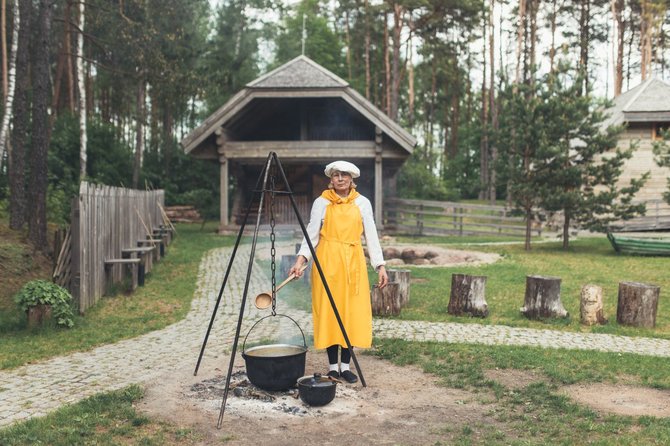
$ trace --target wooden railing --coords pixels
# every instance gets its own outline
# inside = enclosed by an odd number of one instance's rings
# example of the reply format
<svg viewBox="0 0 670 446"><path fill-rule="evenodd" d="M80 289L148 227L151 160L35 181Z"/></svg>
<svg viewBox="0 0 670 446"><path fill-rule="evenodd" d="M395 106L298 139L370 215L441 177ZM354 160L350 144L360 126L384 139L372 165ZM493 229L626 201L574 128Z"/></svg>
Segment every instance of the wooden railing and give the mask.
<svg viewBox="0 0 670 446"><path fill-rule="evenodd" d="M104 265L106 260L122 257L122 249L136 247L139 240L146 239L153 229L158 228L163 222L159 205L164 206L164 190L145 191L94 185L82 181L80 188L79 196L73 199L71 221L71 237L72 241L70 275L70 290L81 313L96 303L105 291L105 278ZM120 279L122 272L119 267L114 273Z"/></svg>
<svg viewBox="0 0 670 446"><path fill-rule="evenodd" d="M390 199L385 201L383 215L384 231L414 235L478 235L516 237L525 237L525 219L521 216L511 215L513 211L503 206L471 204L448 202L402 199ZM542 224L533 222L533 234L541 235Z"/></svg>
<svg viewBox="0 0 670 446"><path fill-rule="evenodd" d="M612 226L613 230L624 232L665 230L670 229L670 205L662 200L651 200L645 202L646 206L646 215L638 217L628 220L615 222Z"/></svg>

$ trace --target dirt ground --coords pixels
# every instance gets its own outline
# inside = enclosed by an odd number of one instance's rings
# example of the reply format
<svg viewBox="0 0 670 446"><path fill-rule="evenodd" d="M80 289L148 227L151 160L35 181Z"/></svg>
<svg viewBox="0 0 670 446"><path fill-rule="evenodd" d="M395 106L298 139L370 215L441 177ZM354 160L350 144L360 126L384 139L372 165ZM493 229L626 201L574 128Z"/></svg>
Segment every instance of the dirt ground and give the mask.
<svg viewBox="0 0 670 446"><path fill-rule="evenodd" d="M194 377L192 364L176 372L168 373L148 385L145 398L137 404L138 410L152 417L168 421L182 427L192 428L202 436L202 445L223 442L232 445L339 445L346 444L413 445L448 444L458 436L466 426L486 425L505 433L510 438L516 437L511 427L495 419L496 409L493 396L439 386L436 378L413 367L401 367L368 355L358 353L357 357L368 387L358 384L338 384L335 399L324 407L310 407L299 399L295 390L284 392L265 392L253 387L256 391L236 394L233 387L246 380L244 360L238 356L233 372L221 429L217 427L229 358L219 358L208 368L204 361L198 376ZM620 415L670 417L670 392L624 385L591 384L570 386L560 389L562 393L604 415L611 413ZM533 373L511 370L490 370L487 376L512 390L545 379ZM309 350L306 359L306 374L325 371L325 353ZM471 438L476 440L476 429Z"/></svg>
<svg viewBox="0 0 670 446"><path fill-rule="evenodd" d="M145 398L138 404L138 409L150 416L193 428L203 435L203 444L213 444L225 438L230 445L309 445L375 444L382 445L426 445L445 440L459 433L463 426L479 423L500 424L489 415L493 406L479 402L482 395L438 386L435 378L412 367L400 367L368 355L358 354L357 358L368 387L358 384L338 384L335 399L327 405L313 408L305 404L292 392L266 392L276 399L270 401L236 396L233 390L229 392L221 429L216 427L220 409L229 359L218 358L219 368L200 371L197 377L193 377L193 366L167 375L148 385ZM306 374L325 371L325 352L308 351L306 359ZM244 361L236 363L230 387L244 377Z"/></svg>

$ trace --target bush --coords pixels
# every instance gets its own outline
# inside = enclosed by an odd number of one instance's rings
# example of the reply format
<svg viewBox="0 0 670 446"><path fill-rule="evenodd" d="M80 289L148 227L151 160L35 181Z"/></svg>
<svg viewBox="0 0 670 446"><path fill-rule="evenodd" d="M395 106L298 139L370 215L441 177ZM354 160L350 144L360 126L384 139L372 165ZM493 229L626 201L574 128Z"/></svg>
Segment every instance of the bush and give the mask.
<svg viewBox="0 0 670 446"><path fill-rule="evenodd" d="M29 307L40 305L51 305L54 316L58 325L70 328L74 325L74 315L71 304L72 298L71 294L64 288L52 282L44 280L32 280L24 285L19 292L15 295L14 300L23 312L27 311Z"/></svg>

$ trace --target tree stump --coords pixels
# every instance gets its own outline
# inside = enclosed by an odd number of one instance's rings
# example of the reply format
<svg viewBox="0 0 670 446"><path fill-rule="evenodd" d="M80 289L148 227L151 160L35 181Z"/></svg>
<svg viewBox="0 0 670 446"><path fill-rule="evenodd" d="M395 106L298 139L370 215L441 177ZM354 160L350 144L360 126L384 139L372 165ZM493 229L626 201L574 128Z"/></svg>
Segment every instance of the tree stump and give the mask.
<svg viewBox="0 0 670 446"><path fill-rule="evenodd" d="M588 284L583 286L581 290L580 307L580 322L585 325L606 324L608 320L604 317L603 306L603 292L602 287L595 285Z"/></svg>
<svg viewBox="0 0 670 446"><path fill-rule="evenodd" d="M400 314L401 310L399 291L399 287L398 283L389 283L382 289L381 289L375 285L372 289L371 296L372 316L396 316Z"/></svg>
<svg viewBox="0 0 670 446"><path fill-rule="evenodd" d="M488 306L485 300L485 288L487 276L476 276L461 274L452 274L451 290L448 308L448 313L454 315L467 315L485 318L488 314Z"/></svg>
<svg viewBox="0 0 670 446"><path fill-rule="evenodd" d="M533 276L526 276L526 285L524 306L520 310L523 315L530 319L555 318L563 318L568 317L568 312L563 306L560 297L560 292L561 278L557 277Z"/></svg>
<svg viewBox="0 0 670 446"><path fill-rule="evenodd" d="M659 286L633 282L620 282L619 285L617 311L617 321L619 324L632 326L654 328L660 291Z"/></svg>
<svg viewBox="0 0 670 446"><path fill-rule="evenodd" d="M404 270L388 269L387 272L389 279L389 283L397 283L400 302L401 307L405 307L409 303L410 295L410 270Z"/></svg>
<svg viewBox="0 0 670 446"><path fill-rule="evenodd" d="M26 311L27 313L28 327L31 328L43 325L47 321L51 319L52 315L52 306L44 304L39 304L34 306L30 306Z"/></svg>

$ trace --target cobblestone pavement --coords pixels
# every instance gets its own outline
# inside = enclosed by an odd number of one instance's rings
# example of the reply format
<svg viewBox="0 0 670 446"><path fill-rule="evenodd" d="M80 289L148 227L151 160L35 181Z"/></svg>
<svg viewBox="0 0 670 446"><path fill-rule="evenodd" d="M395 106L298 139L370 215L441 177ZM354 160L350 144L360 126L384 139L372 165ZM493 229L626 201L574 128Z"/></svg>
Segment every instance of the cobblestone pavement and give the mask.
<svg viewBox="0 0 670 446"><path fill-rule="evenodd" d="M103 391L107 391L150 380L170 369L175 369L191 362L194 367L216 302L232 250L228 247L209 251L200 264L198 284L191 310L185 319L164 329L131 339L5 371L0 371L0 427L7 426L17 421L44 415L53 409ZM387 320L374 320L374 333L375 337L387 337L457 343L475 343L493 345L519 345L549 348L583 349L670 357L670 341L650 338L635 338L602 334L587 334L489 325ZM208 340L203 362L212 361L231 350L243 295L249 257L249 247L240 246ZM258 292L265 291L269 282L260 267L254 267L250 279L240 337L249 335L249 341L269 338L279 340L300 338L300 332L288 318L260 319L269 312L257 310L253 305L253 298ZM307 335L312 332L311 313L291 309L290 316ZM243 349L240 343L238 353Z"/></svg>

